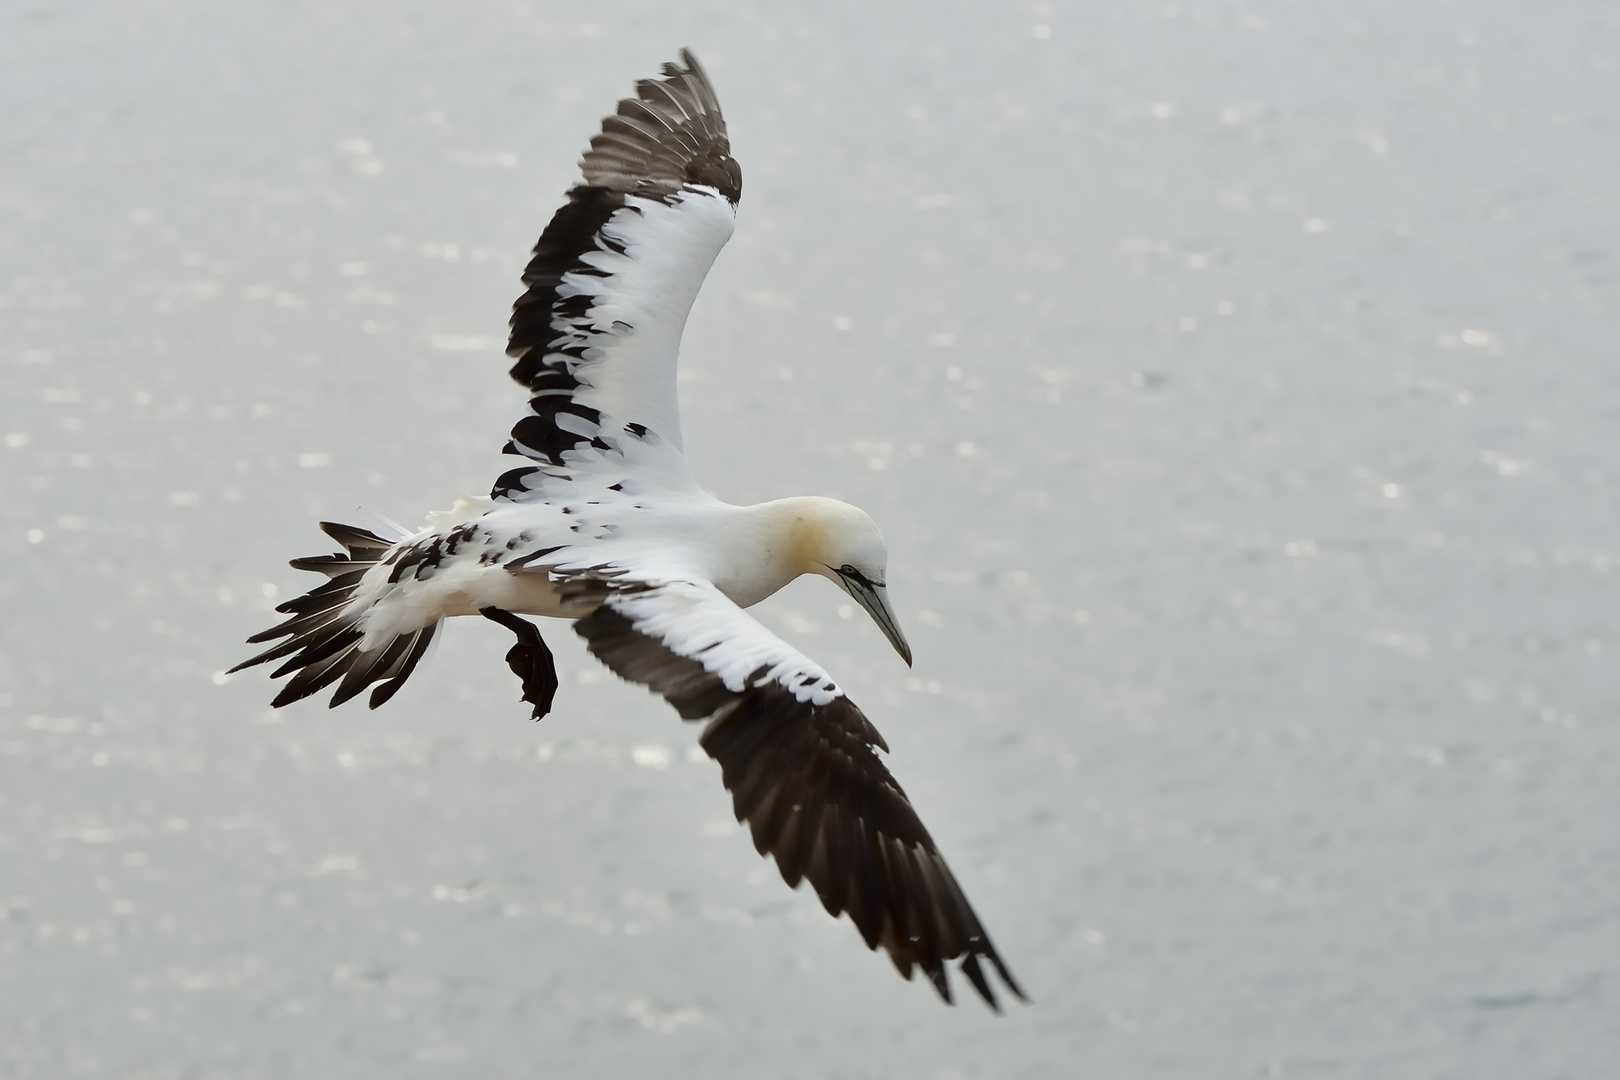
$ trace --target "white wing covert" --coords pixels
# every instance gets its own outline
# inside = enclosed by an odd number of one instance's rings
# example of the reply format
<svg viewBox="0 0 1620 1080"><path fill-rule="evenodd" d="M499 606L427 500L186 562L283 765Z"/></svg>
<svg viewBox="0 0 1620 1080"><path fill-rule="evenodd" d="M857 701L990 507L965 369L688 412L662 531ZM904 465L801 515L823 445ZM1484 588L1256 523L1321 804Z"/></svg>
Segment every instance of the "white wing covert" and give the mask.
<svg viewBox="0 0 1620 1080"><path fill-rule="evenodd" d="M581 160L584 183L573 188L538 241L522 279L529 289L515 302L507 352L515 361L510 375L531 391L528 414L515 425L506 451L531 458L536 464L510 471L496 481L491 498L518 502L547 498L558 484L583 479L684 489L696 487L683 456L676 387L676 362L684 323L704 278L733 229L742 180L712 86L691 53L682 51L683 64L665 64L662 78L639 81L636 97L623 100Z"/></svg>

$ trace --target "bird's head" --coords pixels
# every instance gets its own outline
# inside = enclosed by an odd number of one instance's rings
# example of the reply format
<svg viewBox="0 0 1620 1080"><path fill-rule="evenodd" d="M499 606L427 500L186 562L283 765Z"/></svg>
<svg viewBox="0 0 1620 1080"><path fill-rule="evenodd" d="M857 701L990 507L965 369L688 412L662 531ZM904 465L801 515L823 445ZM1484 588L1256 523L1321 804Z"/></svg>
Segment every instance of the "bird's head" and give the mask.
<svg viewBox="0 0 1620 1080"><path fill-rule="evenodd" d="M875 523L868 514L856 507L831 499L818 499L805 553L808 570L831 580L850 595L873 619L909 667L913 655L887 598L887 547Z"/></svg>

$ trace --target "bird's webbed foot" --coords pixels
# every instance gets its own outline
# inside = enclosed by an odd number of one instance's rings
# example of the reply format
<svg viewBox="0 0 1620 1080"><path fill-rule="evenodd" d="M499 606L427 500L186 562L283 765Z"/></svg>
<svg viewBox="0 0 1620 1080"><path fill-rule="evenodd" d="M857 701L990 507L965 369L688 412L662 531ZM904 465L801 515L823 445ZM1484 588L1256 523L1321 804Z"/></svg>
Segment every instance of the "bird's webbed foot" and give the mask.
<svg viewBox="0 0 1620 1080"><path fill-rule="evenodd" d="M479 611L483 616L506 627L517 636L517 642L506 654L507 664L522 682L522 700L533 705L533 718L537 721L549 713L559 684L552 653L542 640L535 625L503 609L488 607Z"/></svg>

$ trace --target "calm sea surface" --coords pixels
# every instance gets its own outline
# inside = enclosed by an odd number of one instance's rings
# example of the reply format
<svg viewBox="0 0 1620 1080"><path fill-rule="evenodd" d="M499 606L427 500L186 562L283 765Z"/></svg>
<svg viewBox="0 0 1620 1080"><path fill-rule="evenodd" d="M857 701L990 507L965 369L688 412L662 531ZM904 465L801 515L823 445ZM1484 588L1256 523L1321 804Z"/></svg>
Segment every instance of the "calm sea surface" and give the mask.
<svg viewBox="0 0 1620 1080"><path fill-rule="evenodd" d="M0 8L0 1005L0 1075L18 1080L341 1077L1501 1078L1613 1077L1620 1041L1620 10L1603 2L756 3L625 4L19 0ZM266 708L273 688L260 671L224 677L279 602L311 583L285 560L331 549L314 522L373 512L410 523L490 484L522 399L501 353L518 274L604 112L688 44L717 82L746 179L740 224L692 315L681 378L691 458L713 492L734 502L823 492L870 509L891 540L893 594L918 658L911 672L824 581L796 583L757 614L828 667L888 737L892 764L1035 1003L995 1019L973 1002L946 1009L756 856L689 724L591 662L562 623L548 627L564 683L554 715L528 723L498 626L458 619L437 654L386 709Z"/></svg>

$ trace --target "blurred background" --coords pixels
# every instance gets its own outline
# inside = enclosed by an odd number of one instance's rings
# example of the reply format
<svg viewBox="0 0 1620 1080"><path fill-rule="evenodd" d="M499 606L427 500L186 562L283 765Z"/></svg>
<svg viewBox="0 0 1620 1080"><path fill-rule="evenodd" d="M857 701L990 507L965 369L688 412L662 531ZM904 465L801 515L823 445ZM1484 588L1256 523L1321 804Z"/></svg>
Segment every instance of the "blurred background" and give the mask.
<svg viewBox="0 0 1620 1080"><path fill-rule="evenodd" d="M1620 1058L1620 735L1615 314L1620 285L1620 10L1595 0L995 3L518 3L17 0L0 8L0 1061L14 1078L553 1077L1600 1077ZM864 505L888 533L894 598L919 660L911 672L826 582L802 581L755 610L828 668L885 732L903 782L1034 1003L996 1019L972 1001L946 1009L756 856L689 724L592 663L562 623L546 628L564 680L554 715L528 723L500 627L465 619L389 706L271 710L263 669L226 677L278 603L313 583L285 560L332 549L314 522L374 512L408 523L490 485L522 398L501 351L520 271L604 113L688 45L716 82L746 179L739 227L694 310L681 363L689 451L710 490L733 502L818 492Z"/></svg>

